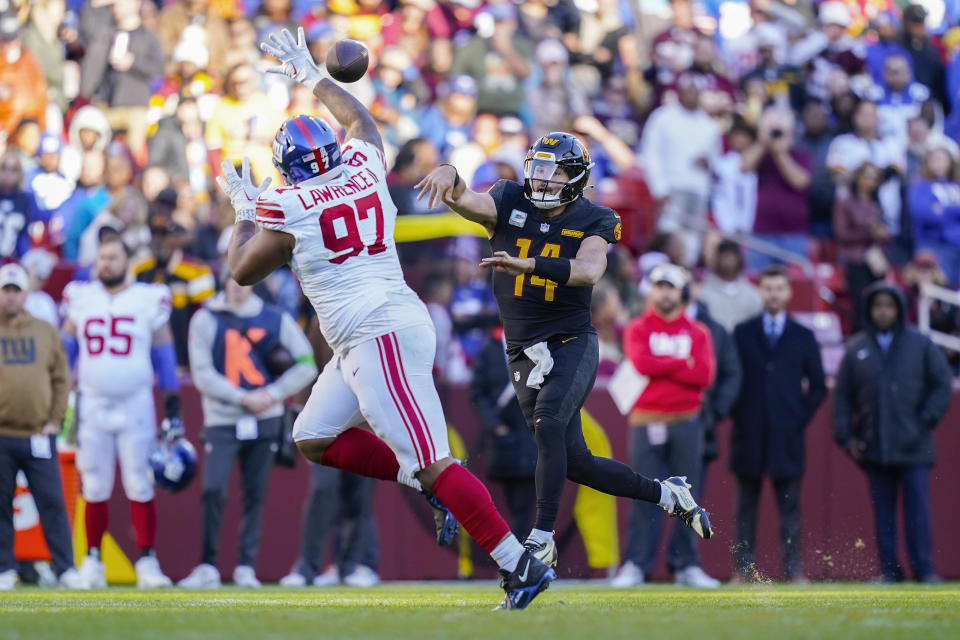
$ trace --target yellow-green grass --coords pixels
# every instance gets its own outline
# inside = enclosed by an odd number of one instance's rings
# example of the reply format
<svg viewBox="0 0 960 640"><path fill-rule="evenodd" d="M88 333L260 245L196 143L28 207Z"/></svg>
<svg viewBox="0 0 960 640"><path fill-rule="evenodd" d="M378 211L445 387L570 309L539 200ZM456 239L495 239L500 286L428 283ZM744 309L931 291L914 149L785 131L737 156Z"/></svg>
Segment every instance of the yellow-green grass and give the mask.
<svg viewBox="0 0 960 640"><path fill-rule="evenodd" d="M69 640L120 638L192 639L349 638L450 638L506 640L581 638L592 640L627 638L642 640L786 640L803 638L944 640L960 637L960 584L946 584L942 586L834 584L808 586L751 585L699 592L661 585L628 590L616 590L591 584L562 582L553 586L524 612L493 612L500 593L493 583L393 583L368 590L336 589L288 589L270 587L254 591L228 588L210 591L112 589L87 593L27 588L0 593L0 640L55 638Z"/></svg>

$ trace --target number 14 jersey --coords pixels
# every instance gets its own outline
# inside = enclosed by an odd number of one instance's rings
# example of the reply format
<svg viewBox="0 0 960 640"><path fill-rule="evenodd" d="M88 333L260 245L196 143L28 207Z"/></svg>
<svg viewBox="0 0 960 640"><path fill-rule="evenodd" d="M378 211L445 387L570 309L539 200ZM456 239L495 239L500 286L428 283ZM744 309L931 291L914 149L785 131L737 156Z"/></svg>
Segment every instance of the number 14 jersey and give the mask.
<svg viewBox="0 0 960 640"><path fill-rule="evenodd" d="M621 218L611 209L597 205L582 197L573 202L559 215L548 218L525 198L522 185L512 181L502 179L489 190L497 209L497 220L491 243L493 251L506 251L509 255L524 258L537 256L575 258L583 241L592 236L599 236L611 244L619 242L621 233ZM499 306L506 341L511 352L560 334L593 333L590 310L592 287L562 285L542 277L524 274L515 276L496 271L493 276L494 292Z"/></svg>
<svg viewBox="0 0 960 640"><path fill-rule="evenodd" d="M296 241L290 264L305 294L317 312L320 330L331 347L339 356L360 343L408 326L425 323L432 326L426 308L404 280L394 240L397 209L389 194L383 153L374 144L351 138L343 147L344 170L338 177L322 182L312 179L294 186L271 189L261 194L257 204L256 221L262 228L289 233Z"/></svg>

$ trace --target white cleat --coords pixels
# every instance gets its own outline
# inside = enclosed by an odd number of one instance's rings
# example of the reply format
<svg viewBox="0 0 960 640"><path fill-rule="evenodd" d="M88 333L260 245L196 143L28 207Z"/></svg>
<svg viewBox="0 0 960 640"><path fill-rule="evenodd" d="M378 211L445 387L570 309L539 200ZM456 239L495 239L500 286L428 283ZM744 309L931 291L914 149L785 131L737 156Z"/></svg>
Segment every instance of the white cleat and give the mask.
<svg viewBox="0 0 960 640"><path fill-rule="evenodd" d="M312 585L316 587L330 587L340 585L341 579L338 567L334 566L330 566L323 573L316 575L312 581Z"/></svg>
<svg viewBox="0 0 960 640"><path fill-rule="evenodd" d="M343 578L343 582L346 586L362 588L370 588L375 586L380 583L380 578L376 571L369 567L364 565L357 565L353 572Z"/></svg>
<svg viewBox="0 0 960 640"><path fill-rule="evenodd" d="M670 491L674 499L674 507L670 515L680 518L683 523L692 529L703 539L709 539L713 534L709 519L709 512L697 505L689 489L693 486L686 482L686 476L673 476L660 483Z"/></svg>
<svg viewBox="0 0 960 640"><path fill-rule="evenodd" d="M18 575L16 569L11 569L6 571L0 572L0 591L7 591L12 590L17 586L18 580Z"/></svg>
<svg viewBox="0 0 960 640"><path fill-rule="evenodd" d="M61 588L75 590L89 590L91 587L84 575L79 572L76 568L71 567L62 573L59 578L58 583Z"/></svg>
<svg viewBox="0 0 960 640"><path fill-rule="evenodd" d="M627 561L622 565L614 578L610 582L611 586L615 588L632 588L644 584L645 578L643 571L637 565L631 561Z"/></svg>
<svg viewBox="0 0 960 640"><path fill-rule="evenodd" d="M262 586L261 582L257 579L254 568L248 565L238 565L234 570L232 580L235 587L246 588L259 588Z"/></svg>
<svg viewBox="0 0 960 640"><path fill-rule="evenodd" d="M83 558L79 571L88 584L90 588L98 589L107 587L107 583L105 575L105 567L100 559L90 555L88 555Z"/></svg>
<svg viewBox="0 0 960 640"><path fill-rule="evenodd" d="M303 587L307 586L307 579L298 571L292 571L291 573L281 578L278 585L285 587Z"/></svg>
<svg viewBox="0 0 960 640"><path fill-rule="evenodd" d="M179 581L178 586L183 588L192 589L204 589L219 588L221 585L221 578L217 568L210 564L204 563L194 568L189 575Z"/></svg>
<svg viewBox="0 0 960 640"><path fill-rule="evenodd" d="M675 583L682 586L705 589L714 589L720 586L720 581L708 575L698 566L690 566L675 573Z"/></svg>
<svg viewBox="0 0 960 640"><path fill-rule="evenodd" d="M56 575L48 562L39 561L34 563L34 567L38 575L38 586L46 588L50 588L58 586L59 582Z"/></svg>
<svg viewBox="0 0 960 640"><path fill-rule="evenodd" d="M137 578L137 587L143 589L169 587L172 586L172 580L163 573L155 556L149 555L140 558L135 564L134 567Z"/></svg>

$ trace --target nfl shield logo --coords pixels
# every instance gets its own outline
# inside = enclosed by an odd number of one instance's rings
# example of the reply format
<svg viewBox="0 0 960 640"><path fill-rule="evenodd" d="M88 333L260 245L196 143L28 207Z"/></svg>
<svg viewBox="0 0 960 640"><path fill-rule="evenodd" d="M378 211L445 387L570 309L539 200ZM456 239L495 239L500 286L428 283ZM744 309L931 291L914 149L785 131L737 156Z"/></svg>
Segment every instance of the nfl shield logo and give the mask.
<svg viewBox="0 0 960 640"><path fill-rule="evenodd" d="M543 233L548 233L550 229L550 225L547 223L541 223L540 227L540 231Z"/></svg>

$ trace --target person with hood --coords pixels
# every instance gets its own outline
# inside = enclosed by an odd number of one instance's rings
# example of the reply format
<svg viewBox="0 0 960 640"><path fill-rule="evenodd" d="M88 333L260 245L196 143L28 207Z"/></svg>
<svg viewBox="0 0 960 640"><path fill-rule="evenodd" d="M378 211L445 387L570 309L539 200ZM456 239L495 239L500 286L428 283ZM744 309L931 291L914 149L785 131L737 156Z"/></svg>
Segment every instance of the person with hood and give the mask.
<svg viewBox="0 0 960 640"><path fill-rule="evenodd" d="M898 492L902 490L908 555L915 579L920 582L939 582L932 563L931 528L930 469L934 464L934 441L931 432L948 410L951 393L951 374L940 350L928 337L905 324L905 306L901 292L891 284L879 281L865 291L865 329L851 337L837 374L833 400L833 427L835 440L867 474L874 511L879 560L884 581L901 581L904 577L903 569L897 558L897 538L896 515Z"/></svg>
<svg viewBox="0 0 960 640"><path fill-rule="evenodd" d="M61 152L60 170L63 175L72 180L79 181L86 154L91 151L104 152L112 139L112 131L104 113L98 107L91 105L85 105L76 111L73 117L69 122L68 135L68 140Z"/></svg>

